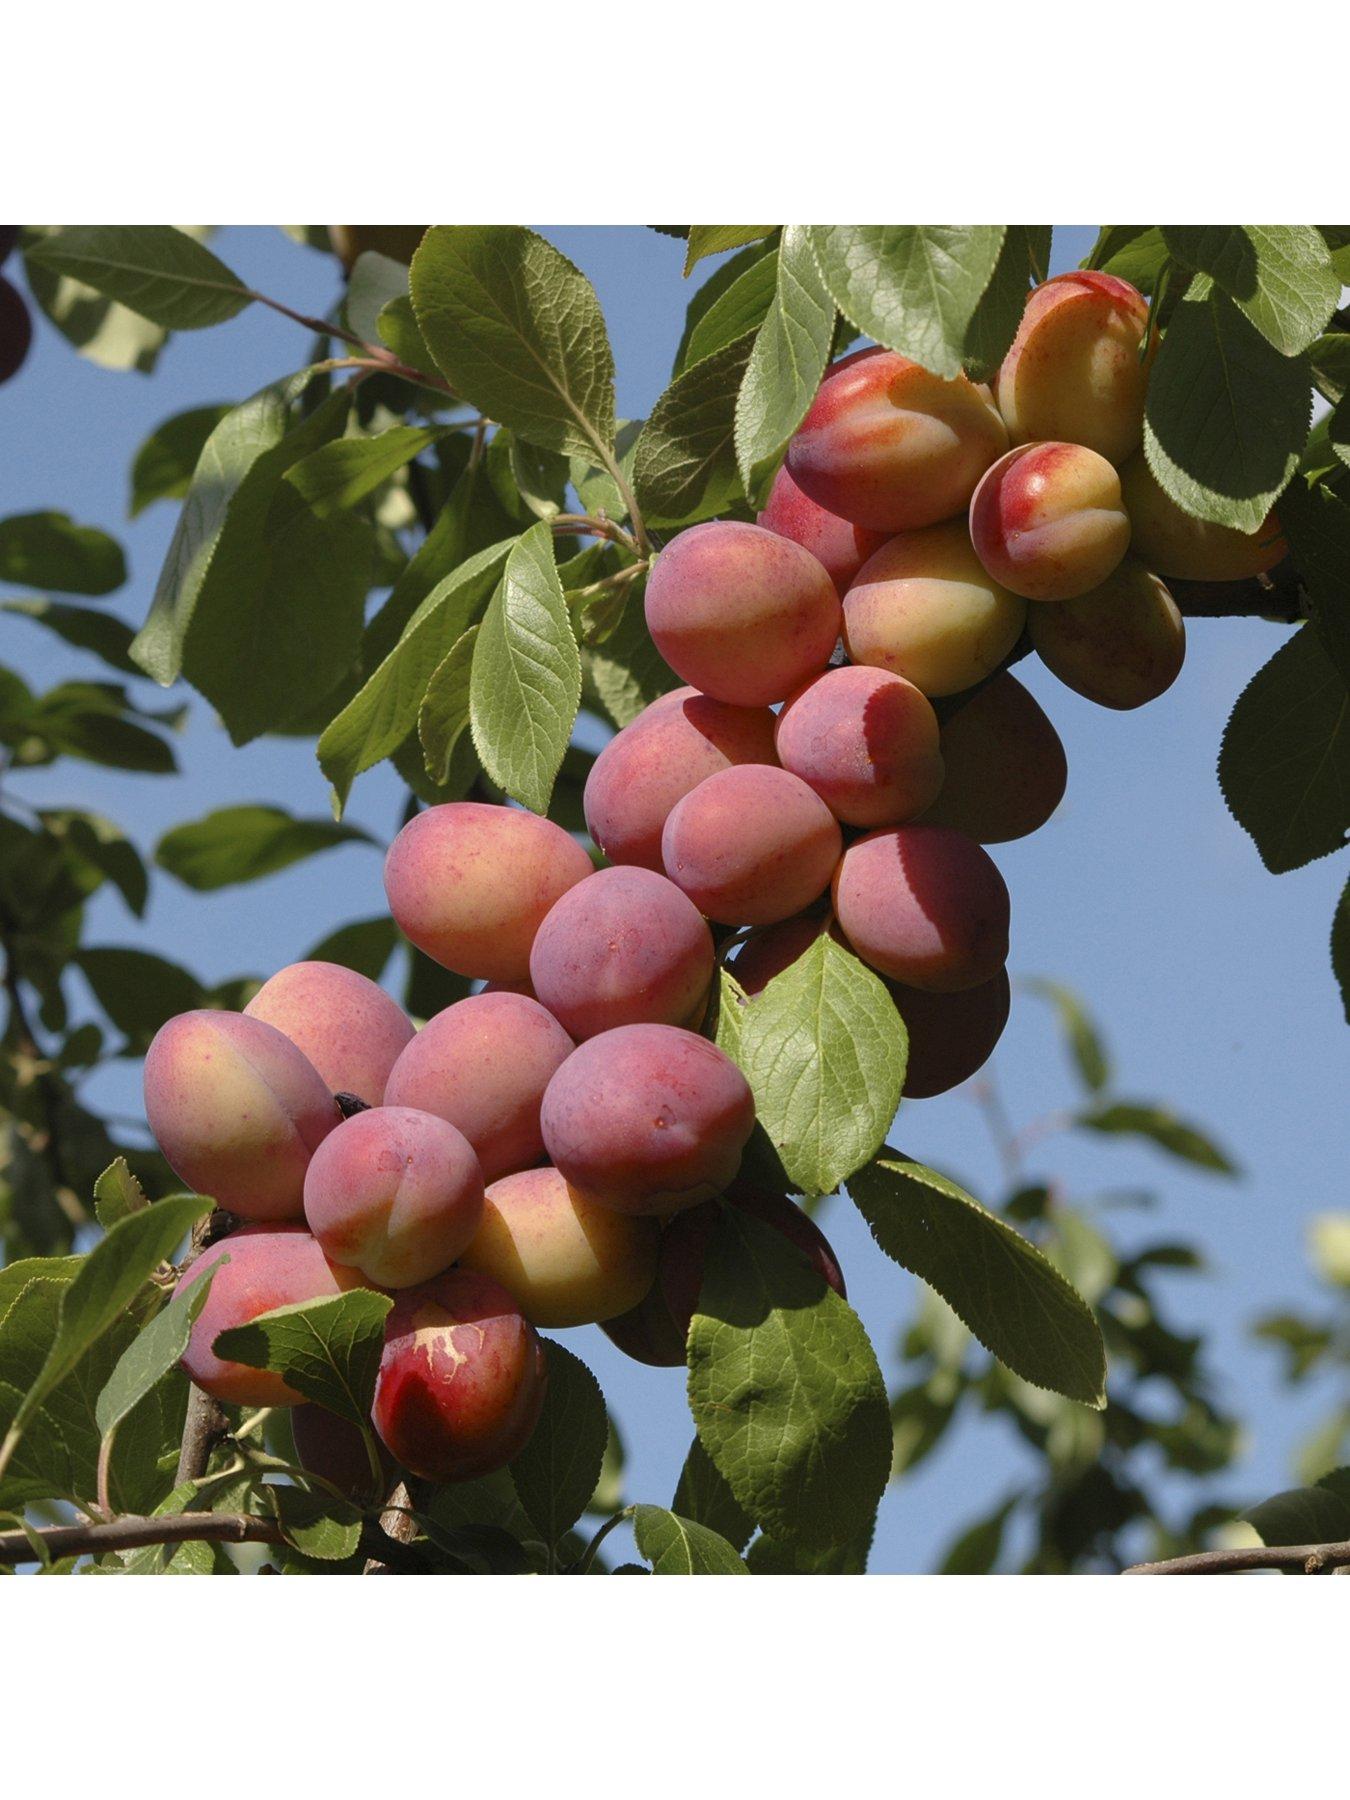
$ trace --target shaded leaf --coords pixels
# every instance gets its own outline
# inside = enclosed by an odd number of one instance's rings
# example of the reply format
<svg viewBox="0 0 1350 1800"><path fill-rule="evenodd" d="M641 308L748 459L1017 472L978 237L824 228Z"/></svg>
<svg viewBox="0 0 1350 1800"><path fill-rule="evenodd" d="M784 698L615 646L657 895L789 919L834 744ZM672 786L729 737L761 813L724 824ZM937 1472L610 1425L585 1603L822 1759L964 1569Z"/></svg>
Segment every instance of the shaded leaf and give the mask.
<svg viewBox="0 0 1350 1800"><path fill-rule="evenodd" d="M884 1385L875 1355L857 1316L781 1235L735 1208L724 1208L707 1256L703 1285L689 1335L689 1394L699 1438L742 1506L770 1534L820 1548L847 1541L867 1525L889 1477L891 1432Z"/></svg>
<svg viewBox="0 0 1350 1800"><path fill-rule="evenodd" d="M189 490L196 465L210 435L231 409L223 404L193 408L172 416L155 429L137 450L131 469L131 489L128 508L129 516L134 518L156 500L183 498Z"/></svg>
<svg viewBox="0 0 1350 1800"><path fill-rule="evenodd" d="M1105 1355L1100 1332L1088 1305L1037 1249L947 1178L921 1164L890 1154L854 1174L849 1190L883 1251L930 1285L997 1359L1029 1382L1096 1408L1104 1405Z"/></svg>
<svg viewBox="0 0 1350 1800"><path fill-rule="evenodd" d="M64 512L46 511L13 516L0 520L0 581L92 597L104 596L123 585L127 575L124 553L114 539L95 527L79 526Z"/></svg>
<svg viewBox="0 0 1350 1800"><path fill-rule="evenodd" d="M27 254L31 262L77 280L167 329L198 329L224 322L245 308L253 298L241 280L206 247L175 227L159 225L109 226L71 226L31 247Z"/></svg>
<svg viewBox="0 0 1350 1800"><path fill-rule="evenodd" d="M1307 350L1327 325L1338 304L1341 284L1332 265L1328 244L1315 227L1303 225L1247 226L1227 225L1187 226L1163 225L1160 230L1171 256L1190 270L1207 276L1238 306L1259 332L1285 357Z"/></svg>
<svg viewBox="0 0 1350 1800"><path fill-rule="evenodd" d="M509 1469L522 1506L545 1544L554 1547L586 1509L599 1479L608 1433L605 1403L595 1377L582 1361L554 1341L543 1340L548 1364L548 1383L541 1418L524 1449L514 1459Z"/></svg>
<svg viewBox="0 0 1350 1800"><path fill-rule="evenodd" d="M1311 401L1310 370L1304 357L1285 357L1269 343L1223 294L1188 292L1175 308L1150 375L1146 399L1144 446L1148 467L1170 498L1194 517L1254 533L1293 474L1308 435Z"/></svg>
<svg viewBox="0 0 1350 1800"><path fill-rule="evenodd" d="M96 1180L93 1191L96 1218L105 1231L110 1229L123 1218L146 1209L149 1202L140 1184L124 1157L119 1156Z"/></svg>
<svg viewBox="0 0 1350 1800"><path fill-rule="evenodd" d="M356 695L323 732L316 748L321 769L333 785L336 808L340 812L356 776L396 750L414 729L427 685L442 660L483 608L497 584L515 539L492 546L465 561L431 590L416 609L398 641Z"/></svg>
<svg viewBox="0 0 1350 1800"><path fill-rule="evenodd" d="M289 468L284 478L317 517L326 518L356 505L446 433L445 427L393 426L374 437L337 439L313 451Z"/></svg>
<svg viewBox="0 0 1350 1800"><path fill-rule="evenodd" d="M683 271L686 278L702 258L725 253L765 236L776 228L772 226L722 225L696 225L688 227L686 256Z"/></svg>
<svg viewBox="0 0 1350 1800"><path fill-rule="evenodd" d="M740 1504L730 1486L705 1449L700 1439L695 1435L686 1457L672 1503L672 1511L684 1519L706 1527L715 1532L737 1551L742 1551L755 1531L755 1522Z"/></svg>
<svg viewBox="0 0 1350 1800"><path fill-rule="evenodd" d="M269 876L319 852L350 842L372 843L368 833L358 828L322 819L301 819L272 806L245 805L221 808L200 819L174 827L161 838L153 855L157 864L193 890L204 892Z"/></svg>
<svg viewBox="0 0 1350 1800"><path fill-rule="evenodd" d="M221 1263L229 1258L222 1257L186 1290L179 1291L123 1352L99 1395L95 1410L96 1423L104 1436L115 1430L178 1362L187 1347L192 1327L201 1311Z"/></svg>
<svg viewBox="0 0 1350 1800"><path fill-rule="evenodd" d="M399 933L391 918L385 914L354 922L339 928L314 945L303 960L332 962L351 969L374 981L379 980L399 943Z"/></svg>
<svg viewBox="0 0 1350 1800"><path fill-rule="evenodd" d="M1219 1147L1203 1134L1164 1107L1123 1101L1105 1105L1078 1114L1075 1123L1101 1134L1142 1136L1177 1158L1221 1174L1236 1175L1239 1169Z"/></svg>
<svg viewBox="0 0 1350 1800"><path fill-rule="evenodd" d="M659 398L641 432L634 451L633 482L647 524L659 526L683 524L711 517L736 503L742 494L735 454L735 400L755 343L755 334L748 333L681 373Z"/></svg>
<svg viewBox="0 0 1350 1800"><path fill-rule="evenodd" d="M120 673L135 676L141 673L129 655L134 633L122 620L111 614L43 599L27 599L4 602L0 610L15 616L24 617L41 626L74 648L91 652Z"/></svg>
<svg viewBox="0 0 1350 1800"><path fill-rule="evenodd" d="M459 638L430 677L418 715L418 731L428 775L434 783L443 784L449 780L455 748L470 723L470 688L475 645L481 627L473 626Z"/></svg>
<svg viewBox="0 0 1350 1800"><path fill-rule="evenodd" d="M1266 867L1275 873L1294 869L1340 848L1350 827L1350 695L1314 629L1304 625L1260 669L1238 699L1225 729L1218 768L1223 795L1235 818L1251 836Z"/></svg>

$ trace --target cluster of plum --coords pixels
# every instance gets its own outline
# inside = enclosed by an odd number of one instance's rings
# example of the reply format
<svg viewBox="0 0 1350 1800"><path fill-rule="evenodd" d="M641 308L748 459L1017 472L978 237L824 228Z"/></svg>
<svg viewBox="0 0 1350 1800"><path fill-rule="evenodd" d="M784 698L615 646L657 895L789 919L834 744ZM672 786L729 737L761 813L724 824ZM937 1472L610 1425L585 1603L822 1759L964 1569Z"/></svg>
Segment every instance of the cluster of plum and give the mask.
<svg viewBox="0 0 1350 1800"><path fill-rule="evenodd" d="M638 1360L681 1364L720 1202L746 1209L790 1240L838 1293L844 1284L830 1246L800 1207L745 1183L739 1167L755 1121L752 1093L736 1065L704 1035L720 945L748 1005L828 930L883 979L909 1033L908 1098L944 1093L983 1065L1008 1019L1009 893L984 845L1026 835L1050 817L1066 786L1065 753L1045 713L1003 665L1025 632L1051 669L1077 691L1115 708L1141 705L1171 684L1184 653L1183 621L1160 577L1235 579L1269 569L1284 551L1274 520L1251 538L1189 519L1155 484L1139 451L1150 351L1147 304L1126 282L1090 272L1057 277L1035 290L993 392L962 377L943 381L891 351L865 350L835 365L790 447L760 522L716 521L687 529L658 554L644 599L652 639L685 686L658 699L603 748L585 785L585 820L605 868L557 824L515 808L459 801L420 812L390 846L384 878L392 915L412 945L481 988L415 1029L390 997L362 976L328 963L299 963L270 978L241 1015L205 1010L169 1021L146 1056L146 1116L179 1176L245 1222L195 1260L183 1281L217 1270L184 1360L194 1382L227 1403L295 1404L282 1378L217 1356L216 1335L269 1309L365 1285L392 1294L372 1421L394 1464L436 1482L467 1479L511 1460L537 1420L547 1373L536 1330L596 1323ZM318 1474L360 1481L360 1448L330 1415L297 1409L296 1447Z"/></svg>
<svg viewBox="0 0 1350 1800"><path fill-rule="evenodd" d="M323 961L293 964L265 982L241 1014L206 1009L174 1017L157 1033L145 1060L146 1118L174 1171L236 1219L184 1272L184 1288L216 1271L182 1363L195 1383L224 1403L292 1407L297 1451L307 1468L367 1498L371 1475L358 1433L302 1400L279 1375L219 1356L218 1334L274 1309L366 1286L392 1296L371 1419L393 1465L437 1483L471 1478L506 1464L529 1439L543 1399L547 1371L536 1329L602 1323L620 1346L650 1363L681 1363L720 1196L785 1233L840 1293L843 1279L823 1235L791 1200L744 1186L737 1171L756 1116L746 1079L719 1047L700 1034L716 960L709 924L674 883L640 866L596 870L588 853L559 825L514 808L466 802L429 808L400 832L385 863L390 909L410 941L444 965L485 985L415 1028L392 998L361 974Z"/></svg>
<svg viewBox="0 0 1350 1800"><path fill-rule="evenodd" d="M32 338L32 324L27 305L22 295L5 276L0 275L0 385L17 373L26 359ZM4 263L17 245L21 227L14 225L0 225L0 266Z"/></svg>

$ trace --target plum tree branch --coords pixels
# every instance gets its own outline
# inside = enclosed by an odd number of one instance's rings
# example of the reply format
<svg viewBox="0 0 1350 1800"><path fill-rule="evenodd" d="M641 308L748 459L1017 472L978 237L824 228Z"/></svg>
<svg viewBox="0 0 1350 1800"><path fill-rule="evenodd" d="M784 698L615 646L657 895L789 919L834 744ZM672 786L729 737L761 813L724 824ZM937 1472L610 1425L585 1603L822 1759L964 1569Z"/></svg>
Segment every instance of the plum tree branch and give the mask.
<svg viewBox="0 0 1350 1800"><path fill-rule="evenodd" d="M40 1561L32 1540L38 1539L52 1559L126 1551L149 1546L196 1542L284 1544L287 1540L278 1521L247 1514L187 1512L159 1516L127 1515L105 1521L0 1533L0 1564L11 1565ZM377 1525L367 1520L362 1526L360 1546L367 1556L378 1557L388 1568L404 1573L427 1573L428 1563L416 1549L389 1536Z"/></svg>
<svg viewBox="0 0 1350 1800"><path fill-rule="evenodd" d="M1286 1546L1257 1546L1200 1552L1163 1561L1134 1565L1122 1571L1128 1575L1215 1575L1265 1570L1309 1574L1333 1573L1350 1567L1350 1540L1340 1542Z"/></svg>

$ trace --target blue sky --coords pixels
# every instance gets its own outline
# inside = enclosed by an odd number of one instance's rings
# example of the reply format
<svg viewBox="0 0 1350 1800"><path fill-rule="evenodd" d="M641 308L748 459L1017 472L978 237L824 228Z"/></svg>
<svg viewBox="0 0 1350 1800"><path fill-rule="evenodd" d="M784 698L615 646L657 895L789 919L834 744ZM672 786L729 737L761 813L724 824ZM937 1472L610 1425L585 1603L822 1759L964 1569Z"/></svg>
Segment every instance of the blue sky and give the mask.
<svg viewBox="0 0 1350 1800"><path fill-rule="evenodd" d="M1170 1235L1200 1242L1212 1262L1208 1277L1175 1281L1168 1295L1185 1326L1208 1331L1223 1383L1217 1398L1251 1422L1250 1448L1226 1491L1242 1499L1287 1485L1291 1450L1319 1412L1316 1398L1292 1401L1278 1383L1275 1359L1249 1344L1246 1328L1260 1311L1313 1297L1303 1246L1307 1219L1345 1204L1350 1151L1350 1042L1328 967L1327 938L1346 867L1338 857L1276 879L1227 812L1213 772L1223 725L1237 692L1284 638L1285 628L1244 620L1191 622L1187 665L1170 693L1137 714L1111 714L1074 695L1031 660L1017 671L1048 709L1066 743L1071 777L1064 806L1042 833L993 852L1013 891L1012 973L1050 975L1080 990L1106 1028L1124 1094L1164 1100L1210 1129L1245 1170L1238 1184L1190 1171L1123 1141L1047 1139L1029 1173L1056 1176L1072 1194L1147 1187L1162 1197L1151 1214L1112 1214L1112 1229L1126 1244ZM220 328L173 339L153 377L107 372L79 358L43 320L26 370L0 394L0 512L57 507L110 531L126 545L132 577L111 605L133 624L142 621L178 509L162 502L131 524L126 517L129 460L154 425L189 406L239 399L306 360L307 333L257 306ZM384 910L378 850L354 845L267 880L203 898L159 876L144 923L106 894L91 907L88 942L150 946L209 979L279 968L337 925ZM66 761L13 779L32 804L83 804L116 818L147 854L165 828L223 805L257 800L325 816L329 797L308 742L269 739L235 751L205 703L193 698L177 779L136 778ZM642 417L665 384L690 290L680 275L682 245L641 228L542 228L595 282L615 347L621 416ZM996 1503L1024 1463L1005 1426L979 1422L885 1499L872 1569L924 1569L958 1529ZM590 1329L565 1338L593 1366L628 1439L631 1497L667 1502L691 1433L678 1372L639 1369ZM1076 1090L1043 1004L1020 995L992 1067L1008 1110L1019 1124L1072 1103ZM976 1106L962 1092L904 1108L892 1140L995 1200L998 1164ZM214 244L247 281L303 310L323 312L336 295L337 265L268 229L226 228ZM824 1219L885 1365L916 1297L914 1283L878 1252L846 1200L832 1202ZM0 655L38 688L101 669L28 622L3 619ZM396 830L404 789L386 766L358 779L348 815L384 842ZM139 1114L139 1067L122 1064L96 1076L90 1100L120 1113ZM1092 239L1085 228L1056 229L1055 267L1073 266Z"/></svg>

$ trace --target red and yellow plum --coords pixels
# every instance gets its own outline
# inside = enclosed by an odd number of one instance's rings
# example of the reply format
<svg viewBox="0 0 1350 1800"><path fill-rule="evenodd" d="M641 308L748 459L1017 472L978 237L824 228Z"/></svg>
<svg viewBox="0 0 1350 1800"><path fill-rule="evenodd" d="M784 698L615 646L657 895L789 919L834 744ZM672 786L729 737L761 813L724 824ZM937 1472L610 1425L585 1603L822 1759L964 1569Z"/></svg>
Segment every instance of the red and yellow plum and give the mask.
<svg viewBox="0 0 1350 1800"><path fill-rule="evenodd" d="M775 741L781 766L809 785L843 824L864 827L898 823L922 813L936 795L944 778L938 722L931 703L915 685L888 671L861 664L829 670L794 695L779 715Z"/></svg>
<svg viewBox="0 0 1350 1800"><path fill-rule="evenodd" d="M701 1020L713 976L715 957L711 934L698 909L672 881L645 868L617 867L596 872L563 895L542 922L531 953L531 975L536 996L577 1042L621 1025L651 1023L692 1026Z"/></svg>
<svg viewBox="0 0 1350 1800"><path fill-rule="evenodd" d="M766 924L785 918L813 902L828 886L842 849L841 828L825 802L803 780L781 768L745 763L709 777L674 807L663 830L662 851L667 875L705 916L725 924Z"/></svg>
<svg viewBox="0 0 1350 1800"><path fill-rule="evenodd" d="M811 553L792 540L750 523L714 521L685 530L660 552L646 586L645 606L648 629L663 658L684 680L715 700L740 707L760 707L779 701L829 663L840 633L840 601L831 577Z"/></svg>
<svg viewBox="0 0 1350 1800"><path fill-rule="evenodd" d="M373 1286L401 1289L429 1279L453 1263L474 1237L483 1215L484 1183L481 1167L467 1139L452 1125L434 1114L400 1106L383 1106L355 1113L327 1137L310 1163L304 1188L305 1220L330 1261L356 1268Z"/></svg>
<svg viewBox="0 0 1350 1800"><path fill-rule="evenodd" d="M624 1213L661 1215L681 1210L722 1193L735 1176L754 1124L754 1101L743 1074L717 1046L690 1031L663 1025L633 1025L602 1033L579 1046L550 1082L542 1107L543 1137L550 1160L566 1179L598 1203Z"/></svg>
<svg viewBox="0 0 1350 1800"><path fill-rule="evenodd" d="M549 1081L573 1051L572 1040L545 1006L520 994L480 993L453 1004L428 1022L399 1057L386 1086L386 1104L435 1114L461 1132L475 1152L487 1182L536 1163L544 1155L539 1108Z"/></svg>
<svg viewBox="0 0 1350 1800"><path fill-rule="evenodd" d="M437 962L464 977L515 983L528 977L529 953L538 924L562 893L592 872L591 858L571 836L551 821L516 808L473 802L457 802L429 808L412 819L397 835L385 861L385 887L393 918L412 943Z"/></svg>
<svg viewBox="0 0 1350 1800"><path fill-rule="evenodd" d="M863 565L844 601L844 636L852 662L882 668L902 677L930 697L950 695L976 684L997 669L1019 639L1026 619L1026 603L990 576L973 550L964 518L895 536Z"/></svg>
<svg viewBox="0 0 1350 1800"><path fill-rule="evenodd" d="M961 376L947 381L892 350L868 349L847 356L828 372L808 413L788 446L786 466L794 483L819 506L858 525L880 532L912 531L950 518L964 510L983 472L1008 446L1007 432L987 389Z"/></svg>
<svg viewBox="0 0 1350 1800"><path fill-rule="evenodd" d="M662 874L661 834L671 809L706 777L741 763L773 764L775 715L766 707L727 706L686 686L656 700L607 744L592 766L583 794L588 831L611 863L641 866Z"/></svg>
<svg viewBox="0 0 1350 1800"><path fill-rule="evenodd" d="M481 1226L459 1261L461 1267L492 1277L513 1295L527 1319L537 1327L564 1328L598 1322L627 1311L641 1301L653 1283L661 1231L658 1219L621 1213L597 1203L550 1166L521 1171L493 1184L488 1190Z"/></svg>
<svg viewBox="0 0 1350 1800"><path fill-rule="evenodd" d="M373 1421L384 1444L402 1467L422 1479L442 1483L471 1479L503 1467L524 1448L538 1420L547 1384L547 1365L539 1338L508 1292L496 1282L474 1271L452 1269L423 1285L400 1292L388 1317L373 1406Z"/></svg>
<svg viewBox="0 0 1350 1800"><path fill-rule="evenodd" d="M1030 601L1055 602L1074 598L1101 584L1120 562L1130 544L1131 524L1121 498L1121 480L1114 466L1095 451L1072 442L1038 442L1010 451L983 476L970 507L970 534L973 547L992 579Z"/></svg>
<svg viewBox="0 0 1350 1800"><path fill-rule="evenodd" d="M231 1212L258 1221L298 1219L302 1216L304 1178L311 1156L341 1117L336 1101L315 1068L289 1038L265 1021L222 1011L199 1010L168 1020L152 1041L143 1066L147 1123L170 1165L189 1186Z"/></svg>
<svg viewBox="0 0 1350 1800"><path fill-rule="evenodd" d="M268 979L244 1009L246 1016L260 1019L283 1032L310 1060L330 1090L355 1095L372 1107L381 1104L387 1077L398 1055L414 1035L414 1026L394 1000L378 985L356 971L329 962L307 961L290 965Z"/></svg>
<svg viewBox="0 0 1350 1800"><path fill-rule="evenodd" d="M1009 895L1001 875L987 853L966 834L944 826L913 824L867 834L850 846L842 858L832 890L839 926L856 953L881 975L930 991L956 992L993 979L1005 963L1008 951Z"/></svg>

